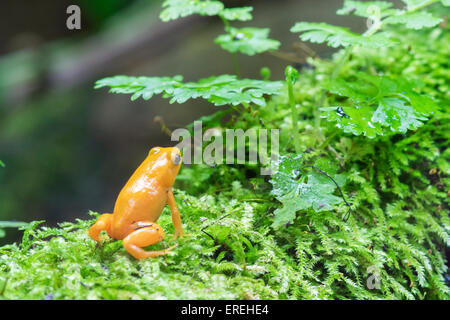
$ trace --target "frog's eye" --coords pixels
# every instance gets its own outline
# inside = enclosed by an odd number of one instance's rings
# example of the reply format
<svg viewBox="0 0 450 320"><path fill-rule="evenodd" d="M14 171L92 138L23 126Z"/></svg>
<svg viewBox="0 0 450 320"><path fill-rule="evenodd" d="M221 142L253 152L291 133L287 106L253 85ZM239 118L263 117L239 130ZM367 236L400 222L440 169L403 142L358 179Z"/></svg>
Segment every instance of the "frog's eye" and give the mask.
<svg viewBox="0 0 450 320"><path fill-rule="evenodd" d="M178 153L176 154L175 155L173 159L173 163L176 165L180 164L181 160L181 158L179 154Z"/></svg>

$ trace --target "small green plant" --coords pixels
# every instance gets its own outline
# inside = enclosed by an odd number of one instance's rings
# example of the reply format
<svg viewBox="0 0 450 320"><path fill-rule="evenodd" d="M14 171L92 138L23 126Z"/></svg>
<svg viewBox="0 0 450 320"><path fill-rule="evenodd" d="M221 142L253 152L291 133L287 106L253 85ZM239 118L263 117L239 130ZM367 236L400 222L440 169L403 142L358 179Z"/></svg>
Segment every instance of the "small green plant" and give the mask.
<svg viewBox="0 0 450 320"><path fill-rule="evenodd" d="M218 44L224 49L234 54L238 52L251 56L257 53L261 53L270 50L278 49L280 42L267 37L270 30L266 28L254 28L256 27L236 28L230 26L230 21L248 21L253 18L251 13L254 8L248 7L225 8L222 2L213 0L209 1L195 0L168 0L163 3L164 9L160 16L163 21L168 21L194 14L206 16L218 16L224 23L226 34L218 36L215 41Z"/></svg>
<svg viewBox="0 0 450 320"><path fill-rule="evenodd" d="M232 75L224 75L202 79L195 83L183 83L181 75L173 77L137 77L118 76L97 81L95 88L110 87L110 92L128 94L132 94L131 99L134 100L142 96L146 100L151 98L154 94L162 94L166 98L171 98L170 102L182 103L192 98L203 98L217 106L228 105L242 105L247 106L251 103L263 107L266 103L264 95L268 96L279 93L282 87L282 83L278 81L240 79ZM223 22L227 33L216 38L215 42L219 44L223 49L235 54L239 52L247 55L251 55L277 49L281 43L268 38L269 29L249 27L240 29L230 27L230 20L248 21L252 19L252 7L225 8L222 2L218 1L184 0L168 0L163 3L164 10L159 15L164 22L195 14L206 16L218 16ZM239 68L235 59L236 74L239 74Z"/></svg>
<svg viewBox="0 0 450 320"><path fill-rule="evenodd" d="M27 226L27 223L23 222L13 221L0 221L0 238L3 238L6 234L4 229L7 228L19 228Z"/></svg>
<svg viewBox="0 0 450 320"><path fill-rule="evenodd" d="M394 46L402 41L383 29L392 24L400 24L411 29L419 29L433 27L439 24L443 20L422 9L439 1L431 0L427 1L405 1L406 9L392 9L392 3L381 1L366 2L354 1L345 1L342 9L336 13L343 15L351 14L370 19L371 25L364 34L356 34L345 28L322 23L299 22L291 28L291 32L301 33L300 39L317 43L325 42L331 47L346 47L328 81L323 82L324 91L318 107L325 112L325 118L330 121L336 122L339 128L356 135L363 134L371 138L380 135L386 134L385 126L392 133L403 133L407 130L413 130L420 126L436 110L437 104L432 99L416 91L421 85L402 76L392 77L387 77L378 73L372 74L365 72L355 72L351 79L340 76L340 72L356 47L375 49L383 47ZM337 106L323 107L325 91L348 99ZM444 5L448 5L447 1L442 1Z"/></svg>
<svg viewBox="0 0 450 320"><path fill-rule="evenodd" d="M292 130L294 134L294 142L295 150L298 154L301 151L299 143L300 143L298 126L299 116L294 97L293 86L297 80L299 76L298 71L291 66L288 66L285 71L286 81L288 87L288 91L289 103L291 110L292 123L293 127Z"/></svg>
<svg viewBox="0 0 450 320"><path fill-rule="evenodd" d="M450 94L448 62L449 27L442 20L450 1L424 0L403 0L405 8L397 9L390 2L378 1L363 2L347 0L337 14L352 14L368 20L368 30L362 34L324 23L298 22L290 30L299 34L302 40L342 47L330 60L311 57L307 61L313 68L298 71L290 65L285 69L285 81L269 81L270 70L262 69L263 80L241 78L236 62L236 75L219 75L193 82L183 82L182 76L164 77L110 77L97 81L95 88L109 87L112 93L130 94L132 100L140 98L147 100L157 94L181 104L189 99L202 98L217 106L229 105L229 108L201 118L206 127L281 129L279 170L268 179L258 175L257 166L251 164L184 167L177 178L176 196L187 232L193 235L181 240L173 254L159 259L136 261L124 251L119 241L108 241L97 248L85 232L94 220L78 220L74 223L63 223L57 228L49 228L34 222L25 227L22 243L0 247L0 295L5 298L148 299L222 298L229 299L449 299L450 293L443 275L448 272L444 250L450 243L449 195L450 155ZM268 38L268 29L232 28L229 21L251 21L252 7L225 8L222 2L211 0L168 0L163 3L162 20L167 21L194 14L219 17L224 22L226 34L218 37L215 42L233 54L235 61L237 52L250 55L278 48L279 42ZM158 222L173 233L169 215L166 211ZM375 271L380 287L373 288L369 282Z"/></svg>

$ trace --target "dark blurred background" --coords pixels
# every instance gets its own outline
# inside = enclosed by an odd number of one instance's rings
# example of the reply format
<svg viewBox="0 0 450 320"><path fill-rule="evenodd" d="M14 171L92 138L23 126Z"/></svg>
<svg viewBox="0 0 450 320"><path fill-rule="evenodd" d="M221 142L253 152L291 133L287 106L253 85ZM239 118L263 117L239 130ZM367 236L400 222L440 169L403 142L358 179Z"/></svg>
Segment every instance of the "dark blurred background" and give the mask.
<svg viewBox="0 0 450 320"><path fill-rule="evenodd" d="M109 94L104 90L93 90L93 83L102 77L120 74L158 76L181 74L189 81L213 75L233 72L232 56L213 42L214 38L223 32L223 25L219 18L193 16L166 23L159 20L162 0L90 0L80 1L58 0L3 0L0 5L0 158L7 166L0 169L0 220L45 220L51 225L76 218L87 218L88 209L100 212L111 212L118 192L151 147L172 145L168 136L161 132L161 126L153 121L155 116L161 116L170 129L182 127L201 116L215 112L217 108L202 101L171 105L158 96L149 101L130 101L129 96ZM237 26L271 27L271 37L282 42L279 52L262 54L254 57L238 56L242 77L260 78L260 67L269 67L272 71L272 79L282 79L285 66L289 64L303 65L308 50L289 29L298 21L322 21L351 27L355 32L365 29L365 20L334 14L344 1L330 0L255 0L251 1L224 1L227 7L250 5L254 7L254 20L244 23L232 23ZM73 3L81 7L82 30L67 30L66 25L66 8ZM328 56L332 53L325 47L306 44L320 56ZM0 239L0 244L17 240L19 233L9 229L6 238Z"/></svg>

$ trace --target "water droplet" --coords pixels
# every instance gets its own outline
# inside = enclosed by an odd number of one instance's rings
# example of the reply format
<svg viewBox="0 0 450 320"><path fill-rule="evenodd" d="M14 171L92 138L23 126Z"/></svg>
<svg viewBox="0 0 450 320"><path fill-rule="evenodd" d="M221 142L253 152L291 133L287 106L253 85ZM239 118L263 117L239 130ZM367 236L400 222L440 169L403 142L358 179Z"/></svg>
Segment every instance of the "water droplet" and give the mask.
<svg viewBox="0 0 450 320"><path fill-rule="evenodd" d="M240 40L244 38L246 36L242 33L238 33L234 36L233 40Z"/></svg>
<svg viewBox="0 0 450 320"><path fill-rule="evenodd" d="M344 111L342 107L338 107L336 111L339 116L347 118L350 118Z"/></svg>

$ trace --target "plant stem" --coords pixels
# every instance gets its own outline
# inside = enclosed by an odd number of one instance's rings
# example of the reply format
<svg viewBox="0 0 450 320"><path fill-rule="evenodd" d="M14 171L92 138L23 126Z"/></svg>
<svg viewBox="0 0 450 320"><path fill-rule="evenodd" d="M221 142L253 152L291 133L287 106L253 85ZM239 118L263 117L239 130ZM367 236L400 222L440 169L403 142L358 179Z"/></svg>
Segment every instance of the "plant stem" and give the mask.
<svg viewBox="0 0 450 320"><path fill-rule="evenodd" d="M240 78L241 76L237 53L236 52L232 54L232 57L235 74ZM224 28L227 33L230 33L231 29L231 27L229 21L221 15L219 15L224 24Z"/></svg>
<svg viewBox="0 0 450 320"><path fill-rule="evenodd" d="M229 32L231 27L229 21L226 19L221 15L219 15L219 16L223 22L224 24L224 28L226 32Z"/></svg>
<svg viewBox="0 0 450 320"><path fill-rule="evenodd" d="M332 132L327 138L327 139L317 148L321 150L328 146L328 145L333 138L339 133L340 129L336 128L335 128Z"/></svg>
<svg viewBox="0 0 450 320"><path fill-rule="evenodd" d="M300 143L299 131L298 124L299 118L298 111L296 107L293 90L293 85L291 81L287 81L288 86L288 90L289 102L291 109L292 120L293 124L294 140L294 145L296 153L298 154L301 152Z"/></svg>
<svg viewBox="0 0 450 320"><path fill-rule="evenodd" d="M240 67L239 65L237 53L236 52L232 54L233 63L235 72L238 78L242 77L241 76Z"/></svg>

